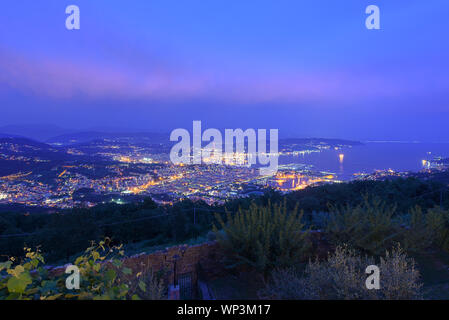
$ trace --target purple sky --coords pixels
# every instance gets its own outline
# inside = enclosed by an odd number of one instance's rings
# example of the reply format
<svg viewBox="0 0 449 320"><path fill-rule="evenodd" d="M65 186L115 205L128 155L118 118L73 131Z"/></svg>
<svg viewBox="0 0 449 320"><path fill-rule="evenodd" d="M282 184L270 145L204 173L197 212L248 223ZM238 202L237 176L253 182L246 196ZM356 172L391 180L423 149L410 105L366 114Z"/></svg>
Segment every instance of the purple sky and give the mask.
<svg viewBox="0 0 449 320"><path fill-rule="evenodd" d="M168 132L177 127L191 128L192 120L202 120L205 127L228 128L279 128L281 135L333 137L357 139L376 139L449 141L449 0L353 0L341 1L327 0L233 1L215 0L113 1L103 0L43 1L7 0L0 9L0 125L28 123L47 123L81 130L102 127ZM65 7L70 4L79 5L81 12L81 30L69 31L65 29ZM366 30L365 25L365 7L372 3L381 8L381 30Z"/></svg>

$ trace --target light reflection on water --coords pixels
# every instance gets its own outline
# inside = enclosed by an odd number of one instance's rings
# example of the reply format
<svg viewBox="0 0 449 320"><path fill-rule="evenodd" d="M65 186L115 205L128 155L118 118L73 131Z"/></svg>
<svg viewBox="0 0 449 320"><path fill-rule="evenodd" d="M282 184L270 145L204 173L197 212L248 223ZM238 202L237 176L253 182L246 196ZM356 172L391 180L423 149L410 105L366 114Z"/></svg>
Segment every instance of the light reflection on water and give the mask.
<svg viewBox="0 0 449 320"><path fill-rule="evenodd" d="M338 150L331 149L316 153L302 154L295 156L280 156L278 164L299 163L313 165L315 170L322 171L330 171L338 174L340 179L348 180L353 178L353 173L371 173L377 170L383 170L392 169L396 171L420 171L423 167L423 159L432 159L438 156L449 157L449 143L397 143L389 142L375 143L371 142L364 145Z"/></svg>

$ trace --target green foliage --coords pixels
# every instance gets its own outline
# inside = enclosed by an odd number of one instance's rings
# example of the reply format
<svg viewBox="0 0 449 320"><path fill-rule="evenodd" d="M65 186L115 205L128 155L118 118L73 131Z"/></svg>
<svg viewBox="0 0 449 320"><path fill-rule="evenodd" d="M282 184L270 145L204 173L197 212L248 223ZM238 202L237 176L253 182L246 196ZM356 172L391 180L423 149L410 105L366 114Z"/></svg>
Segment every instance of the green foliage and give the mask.
<svg viewBox="0 0 449 320"><path fill-rule="evenodd" d="M401 242L407 251L419 253L432 246L447 250L449 243L449 230L448 225L449 215L449 211L443 209L439 207L432 208L424 212L421 207L417 206L411 209L410 213L403 223L406 226L402 233Z"/></svg>
<svg viewBox="0 0 449 320"><path fill-rule="evenodd" d="M144 201L123 205L111 204L98 205L92 208L76 208L51 214L43 213L35 213L27 215L20 213L1 213L0 218L0 235L17 234L25 234L20 237L0 237L0 243L1 253L10 256L23 257L23 246L34 247L40 246L47 263L57 264L70 260L89 246L92 239L98 242L107 237L114 239L115 244L127 245L142 241L148 241L150 246L164 245L170 243L182 243L201 235L205 236L211 229L214 216L207 211L197 210L195 225L193 216L194 212L193 208L211 210L215 207L199 202L183 201L170 206L158 206L149 199Z"/></svg>
<svg viewBox="0 0 449 320"><path fill-rule="evenodd" d="M356 206L347 206L341 209L331 206L329 218L326 231L330 241L336 245L347 243L353 247L369 254L380 255L391 248L397 242L410 253L421 253L430 247L439 248L445 250L449 250L449 211L436 207L425 210L418 206L412 207L407 215L397 215L396 205L388 205L382 200L365 196L363 203Z"/></svg>
<svg viewBox="0 0 449 320"><path fill-rule="evenodd" d="M336 244L347 243L353 247L364 251L368 253L377 255L383 253L386 249L390 249L394 243L399 237L398 231L392 219L397 206L390 206L380 199L375 199L365 196L363 202L355 207L347 206L341 209L333 207L330 211L332 212L327 228L327 232L332 242Z"/></svg>
<svg viewBox="0 0 449 320"><path fill-rule="evenodd" d="M39 250L34 252L25 247L26 254L24 260L16 264L14 258L0 264L0 272L4 273L0 280L0 299L17 299L30 300L34 299L47 300L61 299L100 300L145 299L163 299L165 292L163 282L152 274L145 274L141 272L134 274L132 270L123 265L123 253L122 246L110 246L110 239L107 238L97 244L93 242L89 248L75 260L74 264L80 269L80 290L67 290L66 285L66 276L53 274L43 267L44 260Z"/></svg>
<svg viewBox="0 0 449 320"><path fill-rule="evenodd" d="M222 232L218 232L218 228L214 227L217 237L218 242L228 255L230 262L229 268L244 264L252 267L259 271L263 272L271 269L275 267L288 266L296 264L304 258L310 248L310 243L308 235L308 231L304 230L304 224L302 220L303 213L297 214L297 208L289 212L285 203L281 205L270 205L263 206L252 203L248 209L241 209L233 215L229 212L227 214L227 220L225 223L219 214L215 215L218 222L222 229Z"/></svg>
<svg viewBox="0 0 449 320"><path fill-rule="evenodd" d="M16 258L11 258L7 261L0 264L0 299L16 299L31 300L38 296L41 299L56 299L62 295L56 288L56 281L51 281L48 277L48 271L41 266L45 262L39 249L39 248L33 251L29 248L25 248L25 257L20 263L16 263Z"/></svg>
<svg viewBox="0 0 449 320"><path fill-rule="evenodd" d="M1 253L10 256L23 257L23 246L34 247L41 246L46 262L54 264L69 260L89 246L90 240L100 241L105 237L113 238L116 243L127 245L146 240L149 246L156 246L184 242L199 236L205 236L214 222L214 216L208 212L215 210L219 212L228 211L235 212L240 208L248 209L253 201L265 207L269 203L282 203L286 200L288 209L293 210L297 203L300 210L304 210L304 221L312 228L324 229L326 225L326 214L329 210L328 204L339 208L347 205L354 207L364 202L363 195L368 193L371 197L381 199L387 203L394 203L398 206L396 212L400 215L408 212L417 205L426 210L440 204L440 191L443 190L443 208L449 208L449 195L447 183L443 184L430 180L422 180L413 178L380 181L360 181L311 187L284 195L271 190L261 197L231 200L222 206L210 206L201 202L182 201L171 206L159 206L149 199L125 205L119 205L111 203L99 205L92 208L77 208L66 210L58 210L56 214L37 212L37 208L9 206L0 208L0 235L6 235L0 238ZM194 207L206 210L197 210L195 225L193 221ZM6 237L10 234L25 234L20 237ZM322 219L317 219L316 212L321 212ZM125 223L136 220L140 223ZM25 211L33 214L24 215Z"/></svg>
<svg viewBox="0 0 449 320"><path fill-rule="evenodd" d="M428 224L427 218L430 218L429 215L424 214L422 209L420 207L416 207L411 209L410 216L410 221L406 225L405 229L403 232L403 243L406 248L410 251L415 252L419 252L429 247L434 243L436 236L433 232L434 231L433 227L439 228L439 226L433 225ZM432 215L436 219L440 218Z"/></svg>
<svg viewBox="0 0 449 320"><path fill-rule="evenodd" d="M141 277L137 277L137 286L134 290L135 293L132 295L132 299L137 300L160 300L164 298L166 294L167 289L164 285L163 281L151 272L148 274Z"/></svg>
<svg viewBox="0 0 449 320"><path fill-rule="evenodd" d="M365 272L367 266L375 264L374 258L359 255L352 249L345 245L337 247L334 253L329 255L326 261L310 261L303 273L291 268L273 270L271 280L260 293L261 298L268 299L386 299L422 299L420 276L413 259L408 258L399 246L394 247L391 251L386 252L385 257L380 259L379 267L380 271L380 290L367 290L365 282L368 276Z"/></svg>

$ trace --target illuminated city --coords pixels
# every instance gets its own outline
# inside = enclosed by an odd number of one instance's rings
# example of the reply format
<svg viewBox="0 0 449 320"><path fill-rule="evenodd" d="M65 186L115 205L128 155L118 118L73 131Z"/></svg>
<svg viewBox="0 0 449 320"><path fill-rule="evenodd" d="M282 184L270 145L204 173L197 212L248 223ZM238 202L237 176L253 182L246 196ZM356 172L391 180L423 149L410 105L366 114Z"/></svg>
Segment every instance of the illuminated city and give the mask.
<svg viewBox="0 0 449 320"><path fill-rule="evenodd" d="M331 300L328 310L350 312L348 300L372 300L373 310L388 314L373 304L381 300L449 300L449 0L365 1L305 0L210 0L206 1L118 0L3 0L0 12L0 298L7 313L26 318L25 311L45 316L66 314L37 310L47 300L130 300L128 316L139 307L168 319L286 319L303 317L308 306L314 314L321 313L320 305L302 300ZM124 305L115 302L94 309L103 317ZM78 305L67 312L96 317ZM16 300L36 300L31 307L6 303ZM401 304L401 311L423 308L420 303Z"/></svg>

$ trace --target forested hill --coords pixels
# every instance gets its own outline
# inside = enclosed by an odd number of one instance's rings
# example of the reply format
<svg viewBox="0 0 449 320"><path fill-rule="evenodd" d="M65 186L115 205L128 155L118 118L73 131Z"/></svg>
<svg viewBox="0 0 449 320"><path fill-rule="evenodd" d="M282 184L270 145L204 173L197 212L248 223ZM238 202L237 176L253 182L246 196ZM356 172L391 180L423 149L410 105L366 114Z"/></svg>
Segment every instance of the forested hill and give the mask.
<svg viewBox="0 0 449 320"><path fill-rule="evenodd" d="M335 206L356 205L363 201L364 196L379 198L390 204L397 204L396 215L406 215L412 208L418 205L425 209L440 205L449 208L449 193L447 185L436 181L409 178L384 181L361 181L312 187L285 195L272 191L268 192L263 196L232 201L223 206L210 206L202 202L183 201L170 206L158 206L149 198L142 202L124 205L111 204L101 205L88 209L74 209L53 214L35 213L28 214L20 213L0 213L0 247L2 255L15 256L23 255L23 246L33 247L40 246L48 262L63 260L87 248L91 240L99 240L107 236L118 243L131 244L144 241L146 246L152 246L183 242L201 236L206 237L215 222L214 213L216 212L224 216L226 210L233 213L240 207L248 207L252 201L263 204L286 201L291 209L297 204L305 213L305 220L311 228L321 228L323 223L321 219L329 209L329 205Z"/></svg>

